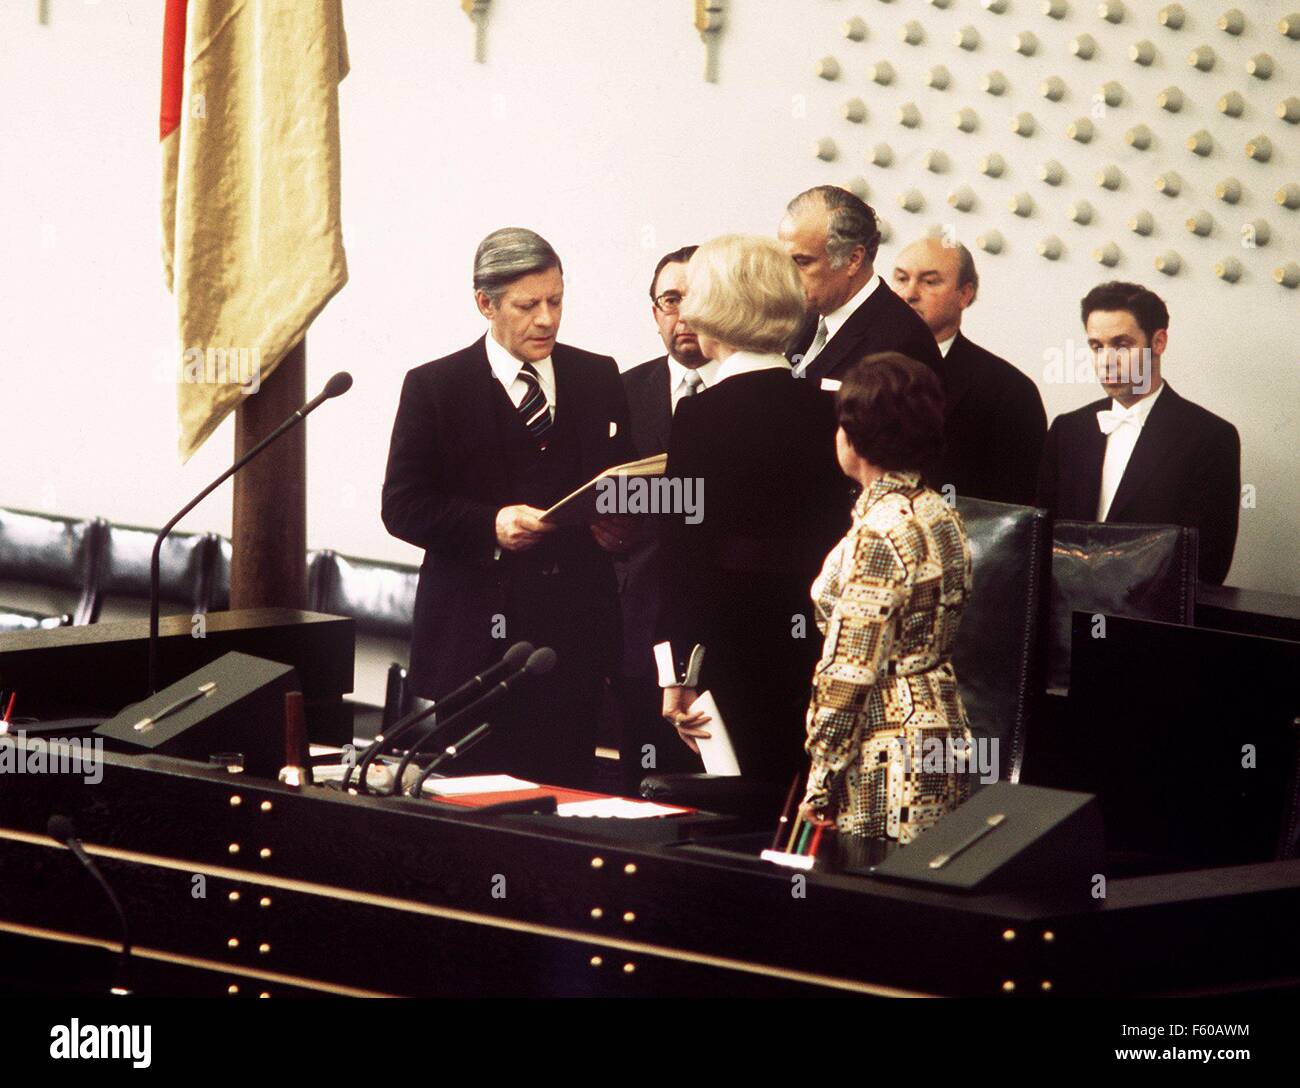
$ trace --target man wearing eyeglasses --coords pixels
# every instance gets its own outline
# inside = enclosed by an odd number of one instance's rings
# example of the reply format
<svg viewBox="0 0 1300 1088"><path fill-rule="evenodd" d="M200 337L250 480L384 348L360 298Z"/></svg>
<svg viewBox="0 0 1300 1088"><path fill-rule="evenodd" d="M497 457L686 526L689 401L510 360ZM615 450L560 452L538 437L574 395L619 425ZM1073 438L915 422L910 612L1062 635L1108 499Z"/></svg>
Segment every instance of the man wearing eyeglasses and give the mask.
<svg viewBox="0 0 1300 1088"><path fill-rule="evenodd" d="M701 770L698 758L683 745L661 716L661 693L654 668L652 635L658 605L657 544L653 538L643 540L626 558L616 558L623 615L624 641L623 672L620 685L621 723L620 764L626 791L635 795L641 778L650 773ZM657 263L650 286L652 314L667 353L624 372L623 376L630 416L630 434L638 458L666 452L673 413L684 397L693 396L712 385L720 363L703 357L697 337L678 313L685 291L687 265L697 246L687 246L664 255Z"/></svg>

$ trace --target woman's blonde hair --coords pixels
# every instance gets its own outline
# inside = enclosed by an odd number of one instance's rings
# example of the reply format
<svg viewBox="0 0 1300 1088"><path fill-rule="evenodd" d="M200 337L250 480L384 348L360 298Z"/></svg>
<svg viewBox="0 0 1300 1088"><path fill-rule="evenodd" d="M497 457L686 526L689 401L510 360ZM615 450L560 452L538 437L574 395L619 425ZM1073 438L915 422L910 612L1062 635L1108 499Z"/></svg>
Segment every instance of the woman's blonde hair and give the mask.
<svg viewBox="0 0 1300 1088"><path fill-rule="evenodd" d="M760 353L785 352L806 318L806 303L798 272L791 258L775 240L757 235L724 235L702 244L688 263L686 292L680 311L692 329L737 349Z"/></svg>

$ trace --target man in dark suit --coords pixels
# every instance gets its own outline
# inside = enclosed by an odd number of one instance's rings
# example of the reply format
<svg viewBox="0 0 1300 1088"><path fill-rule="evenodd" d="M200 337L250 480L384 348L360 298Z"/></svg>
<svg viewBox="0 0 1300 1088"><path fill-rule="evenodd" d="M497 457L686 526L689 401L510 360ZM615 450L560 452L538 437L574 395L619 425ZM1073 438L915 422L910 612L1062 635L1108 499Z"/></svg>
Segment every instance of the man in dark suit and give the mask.
<svg viewBox="0 0 1300 1088"><path fill-rule="evenodd" d="M950 485L956 495L1031 506L1048 422L1036 384L1014 366L967 339L960 331L963 312L977 298L978 276L971 252L961 243L950 244L937 237L927 237L907 246L896 259L892 277L895 290L925 321L943 357L939 373L945 392L944 421L945 452L936 477L929 482L939 492Z"/></svg>
<svg viewBox="0 0 1300 1088"><path fill-rule="evenodd" d="M659 605L658 542L651 525L648 537L643 537L623 560L615 562L619 573L624 635L623 674L618 686L622 729L619 760L626 792L634 796L645 774L703 770L699 758L682 744L661 713L661 694L653 658L654 628ZM666 452L673 414L680 402L713 385L720 364L702 355L697 336L678 312L685 293L687 263L697 247L687 246L665 255L657 264L650 287L652 314L667 354L632 368L622 375L628 402L631 436L637 458Z"/></svg>
<svg viewBox="0 0 1300 1088"><path fill-rule="evenodd" d="M1199 571L1201 580L1221 585L1230 569L1238 525L1240 493L1240 440L1235 426L1177 394L1161 377L1161 361L1168 339L1169 310L1158 296L1140 285L1113 281L1094 288L1082 301L1082 316L1093 361L1108 397L1057 417L1048 432L1039 479L1038 502L1062 519L1145 524L1172 524L1196 528L1199 533Z"/></svg>
<svg viewBox="0 0 1300 1088"><path fill-rule="evenodd" d="M836 186L820 186L803 192L791 201L778 231L778 238L797 266L808 306L808 321L795 339L789 355L795 377L837 383L841 374L865 355L895 350L939 370L941 359L933 337L921 319L875 272L874 265L881 236L874 210L851 193Z"/></svg>
<svg viewBox="0 0 1300 1088"><path fill-rule="evenodd" d="M631 458L625 397L614 360L557 343L563 296L562 267L551 245L531 231L512 227L489 235L479 247L474 264L475 301L491 328L473 345L407 373L392 436L382 500L383 523L392 534L425 550L415 608L409 679L416 694L435 699L497 660L518 639L554 648L559 660L552 674L535 680L522 696L484 715L496 726L487 739L449 768L508 772L543 783L589 785L593 768L596 714L604 677L617 670L620 633L612 553L624 548L625 528L610 517L590 527L558 527L540 519L545 509L607 467Z"/></svg>

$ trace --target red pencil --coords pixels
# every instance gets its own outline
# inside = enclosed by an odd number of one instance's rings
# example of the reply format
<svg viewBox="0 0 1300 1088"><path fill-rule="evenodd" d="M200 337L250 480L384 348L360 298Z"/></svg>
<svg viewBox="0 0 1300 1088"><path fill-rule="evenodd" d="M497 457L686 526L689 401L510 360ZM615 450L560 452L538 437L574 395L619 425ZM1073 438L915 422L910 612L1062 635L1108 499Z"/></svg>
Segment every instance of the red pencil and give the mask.
<svg viewBox="0 0 1300 1088"><path fill-rule="evenodd" d="M815 857L822 834L826 824L820 820L816 825L808 851L809 855Z"/></svg>
<svg viewBox="0 0 1300 1088"><path fill-rule="evenodd" d="M4 715L4 721L9 723L16 696L16 691L10 695Z"/></svg>

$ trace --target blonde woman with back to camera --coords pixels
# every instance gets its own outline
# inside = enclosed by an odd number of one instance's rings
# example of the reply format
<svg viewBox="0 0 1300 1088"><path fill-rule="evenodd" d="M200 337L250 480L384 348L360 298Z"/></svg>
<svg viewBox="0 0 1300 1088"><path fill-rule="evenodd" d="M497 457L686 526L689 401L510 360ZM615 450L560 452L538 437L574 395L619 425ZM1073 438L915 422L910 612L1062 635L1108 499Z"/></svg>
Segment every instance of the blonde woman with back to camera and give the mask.
<svg viewBox="0 0 1300 1088"><path fill-rule="evenodd" d="M673 669L660 669L664 713L691 749L709 732L706 716L689 709L699 691L711 691L734 747L742 776L784 787L807 766L802 750L803 716L819 644L808 591L826 553L849 525L850 495L835 458L833 398L812 383L795 380L783 353L805 318L804 295L794 263L774 239L732 235L706 242L690 259L680 313L697 335L703 355L721 362L710 387L680 402L673 418L668 454L668 477L702 480L703 511L693 524L678 516L666 520L661 538L661 603L657 637L669 644L658 656L672 661ZM680 683L686 659L696 643L704 647L703 670L695 688Z"/></svg>

